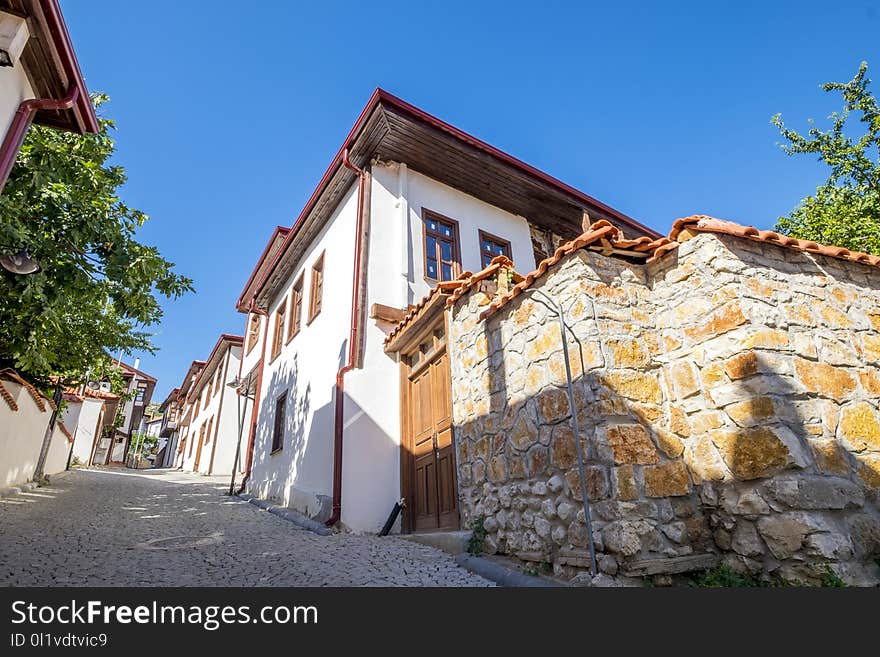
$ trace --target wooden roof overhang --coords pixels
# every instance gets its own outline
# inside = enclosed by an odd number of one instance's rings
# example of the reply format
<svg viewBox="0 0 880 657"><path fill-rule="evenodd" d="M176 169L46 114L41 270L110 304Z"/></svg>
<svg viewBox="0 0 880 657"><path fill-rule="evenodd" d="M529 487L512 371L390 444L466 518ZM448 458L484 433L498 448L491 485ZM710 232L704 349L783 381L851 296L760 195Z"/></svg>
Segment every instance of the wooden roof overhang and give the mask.
<svg viewBox="0 0 880 657"><path fill-rule="evenodd" d="M24 67L36 98L64 98L72 86L79 86L80 93L72 108L65 110L38 110L32 122L58 129L80 133L88 132L97 133L99 129L97 120L60 7L57 0L0 0L0 11L4 11L27 19L30 37L21 55L20 64Z"/></svg>
<svg viewBox="0 0 880 657"><path fill-rule="evenodd" d="M198 396L208 382L212 380L217 367L221 365L223 359L228 349L236 345L241 346L243 343L243 337L226 334L221 335L204 364L198 373L193 383L186 396L186 400L190 402Z"/></svg>
<svg viewBox="0 0 880 657"><path fill-rule="evenodd" d="M356 181L356 174L342 164L342 155L347 147L352 163L363 168L375 157L381 160L404 162L413 170L467 193L569 239L581 234L584 212L588 212L592 220L608 219L629 235L659 237L658 233L620 212L380 89L375 92L300 215L255 291L255 302L261 308L266 310L280 287L290 276L307 248Z"/></svg>

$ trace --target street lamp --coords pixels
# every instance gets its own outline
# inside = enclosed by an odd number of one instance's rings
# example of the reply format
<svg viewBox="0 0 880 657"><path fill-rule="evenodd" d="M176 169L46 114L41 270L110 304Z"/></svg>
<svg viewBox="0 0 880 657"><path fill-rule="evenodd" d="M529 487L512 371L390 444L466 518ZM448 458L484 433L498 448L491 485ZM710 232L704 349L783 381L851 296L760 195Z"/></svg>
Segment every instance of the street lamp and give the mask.
<svg viewBox="0 0 880 657"><path fill-rule="evenodd" d="M226 386L235 390L238 397L237 402L238 420L239 432L229 491L231 497L234 493L235 482L238 465L240 458L244 416L246 413L248 400L255 401L255 398L250 395L250 387L253 373L249 372L244 382L243 391L242 390L242 382L237 374ZM244 410L242 407L242 398L244 398Z"/></svg>
<svg viewBox="0 0 880 657"><path fill-rule="evenodd" d="M0 266L12 273L22 275L26 275L34 273L40 270L40 266L37 261L30 257L26 246L17 253L0 255Z"/></svg>

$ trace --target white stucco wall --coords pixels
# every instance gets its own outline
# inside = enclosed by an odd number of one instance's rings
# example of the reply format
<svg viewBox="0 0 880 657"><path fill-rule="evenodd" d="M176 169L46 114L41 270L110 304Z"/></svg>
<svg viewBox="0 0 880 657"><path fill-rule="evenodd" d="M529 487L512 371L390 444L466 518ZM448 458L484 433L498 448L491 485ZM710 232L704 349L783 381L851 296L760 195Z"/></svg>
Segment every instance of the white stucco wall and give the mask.
<svg viewBox="0 0 880 657"><path fill-rule="evenodd" d="M82 464L87 464L90 457L103 406L102 401L95 399L85 398L81 404L75 429L65 420L65 424L74 434L74 447L73 456Z"/></svg>
<svg viewBox="0 0 880 657"><path fill-rule="evenodd" d="M200 430L213 418L210 436L206 436L202 449L197 472L202 474L223 475L231 474L238 438L237 395L226 385L238 375L241 356L241 346L235 345L227 348L221 356L222 380L221 390L216 390L215 386L211 385L211 396L206 407L202 400L207 384L199 391L197 409L188 427L183 434L188 437L182 461L184 471L194 471ZM212 382L216 380L217 370L215 369L210 377ZM239 464L239 470L243 469L243 464Z"/></svg>
<svg viewBox="0 0 880 657"><path fill-rule="evenodd" d="M44 434L51 415L48 400L44 404L45 410L41 411L27 390L17 383L10 381L3 381L3 385L12 396L18 407L18 411L13 411L4 400L0 400L0 488L18 485L31 480L38 460ZM56 426L43 472L49 476L65 469L70 444L60 429Z"/></svg>
<svg viewBox="0 0 880 657"><path fill-rule="evenodd" d="M350 311L351 284L357 199L356 186L352 186L324 228L304 255L295 271L269 309L268 339L271 344L274 328L274 314L279 304L287 302L290 290L300 275L304 275L304 296L300 333L284 346L276 359L272 359L271 348L267 346L260 394L259 417L254 447L252 476L249 481L249 493L277 500L305 512L316 511L319 503L315 496L330 496L332 488L334 397L335 374L346 358ZM324 252L324 274L322 311L312 322L308 324L308 314L312 265ZM270 454L277 398L286 390L288 394L283 448L274 454ZM289 321L291 312L286 312L285 323Z"/></svg>
<svg viewBox="0 0 880 657"><path fill-rule="evenodd" d="M18 62L14 67L0 67L0 141L5 137L14 115L22 101L35 97L22 65Z"/></svg>
<svg viewBox="0 0 880 657"><path fill-rule="evenodd" d="M335 373L347 356L356 209L356 185L352 187L270 307L268 332L261 331L268 341L260 400L259 417L249 492L259 497L274 499L306 513L323 508L332 492ZM512 257L522 270L531 270L535 264L527 221L394 163L372 166L370 242L366 307L379 303L400 308L420 299L432 286L424 279L422 213L423 207L455 219L458 223L463 269L480 270L479 229L486 231L511 242ZM397 362L384 353L385 333L369 318L365 326L364 368L348 373L345 380L345 437L343 457L343 486L342 523L354 531L378 531L400 494L399 473L400 418L399 401L399 372ZM272 361L271 350L275 311L280 303L287 303L289 291L302 272L305 276L302 330ZM306 324L312 264L326 249L323 310L311 325ZM276 398L288 389L284 447L279 453L270 454ZM259 360L260 343L245 360L243 374Z"/></svg>

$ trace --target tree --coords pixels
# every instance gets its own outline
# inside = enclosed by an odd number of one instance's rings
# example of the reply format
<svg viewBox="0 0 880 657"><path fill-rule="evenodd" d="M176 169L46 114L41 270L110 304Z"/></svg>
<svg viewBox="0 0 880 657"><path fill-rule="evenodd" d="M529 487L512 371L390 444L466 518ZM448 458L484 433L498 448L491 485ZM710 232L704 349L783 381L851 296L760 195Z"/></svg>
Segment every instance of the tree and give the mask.
<svg viewBox="0 0 880 657"><path fill-rule="evenodd" d="M789 216L779 218L776 230L795 237L844 247L857 251L880 254L880 123L880 107L869 89L870 79L866 78L867 62L862 62L855 77L847 83L830 82L821 86L825 92L841 92L844 103L843 111L832 113L830 130L819 130L811 119L807 136L787 128L778 114L771 120L788 143L780 145L787 154L814 154L831 169L828 180L817 188L816 193L802 200ZM860 123L864 124L864 134L853 137L844 133L851 114L858 114Z"/></svg>
<svg viewBox="0 0 880 657"><path fill-rule="evenodd" d="M39 383L81 381L88 370L106 372L112 367L108 352L155 351L149 329L163 317L158 296L174 299L193 289L191 280L174 272L174 265L163 258L155 247L142 244L135 239L136 230L148 219L146 214L123 203L118 192L127 179L123 167L110 162L114 149L114 121L101 117L99 133L80 135L32 125L0 200L0 251L13 254L25 246L42 267L38 273L22 276L0 270L0 362L20 370ZM94 95L93 102L98 109L108 101L106 95Z"/></svg>

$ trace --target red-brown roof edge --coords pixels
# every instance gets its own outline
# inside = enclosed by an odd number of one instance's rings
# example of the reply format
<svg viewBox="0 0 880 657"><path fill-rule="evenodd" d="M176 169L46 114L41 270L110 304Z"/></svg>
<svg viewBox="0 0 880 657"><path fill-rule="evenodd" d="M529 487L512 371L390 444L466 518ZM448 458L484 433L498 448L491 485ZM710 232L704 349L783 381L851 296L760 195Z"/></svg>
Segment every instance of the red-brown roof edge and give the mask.
<svg viewBox="0 0 880 657"><path fill-rule="evenodd" d="M255 279L256 275L264 261L268 257L269 253L279 234L287 235L291 229L283 226L276 226L264 249L250 275L240 295L236 304L236 309L240 312L247 312L247 305L248 301L244 298L249 288Z"/></svg>
<svg viewBox="0 0 880 657"><path fill-rule="evenodd" d="M76 105L83 123L80 127L83 132L97 133L99 129L98 121L79 64L58 0L39 0L49 29L56 48L63 60L67 64L65 74L72 78L79 90Z"/></svg>
<svg viewBox="0 0 880 657"><path fill-rule="evenodd" d="M266 271L254 290L254 297L259 294L277 263L289 247L306 217L310 212L323 190L342 163L342 157L345 150L354 139L369 115L380 102L386 102L400 110L406 112L501 160L585 203L593 204L622 222L647 233L655 238L662 238L661 234L633 219L524 162L453 126L382 89L377 87L351 129L310 197L288 233L282 246L276 253Z"/></svg>

